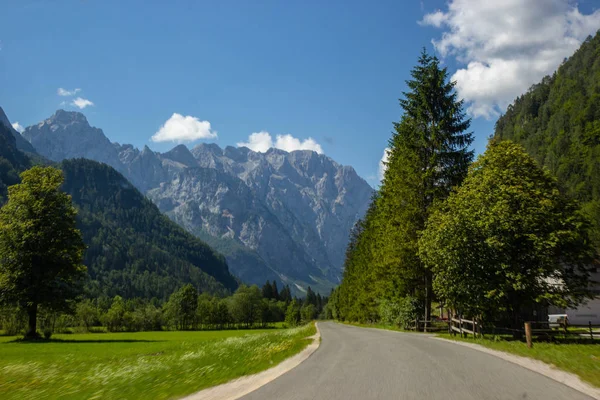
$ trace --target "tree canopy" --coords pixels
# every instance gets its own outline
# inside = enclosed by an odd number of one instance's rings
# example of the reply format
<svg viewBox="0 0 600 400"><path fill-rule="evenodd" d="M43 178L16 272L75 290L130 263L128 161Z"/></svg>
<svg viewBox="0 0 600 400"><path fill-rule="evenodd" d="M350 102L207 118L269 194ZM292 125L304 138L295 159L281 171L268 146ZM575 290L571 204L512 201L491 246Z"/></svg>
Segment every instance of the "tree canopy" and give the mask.
<svg viewBox="0 0 600 400"><path fill-rule="evenodd" d="M472 166L464 182L430 217L419 243L421 257L434 273L434 287L438 297L452 307L469 315L485 315L489 318L504 312L517 320L523 310L532 309L536 304L553 305L564 307L576 305L588 294L588 271L594 254L588 236L586 219L578 212L576 203L561 194L555 178L546 170L538 166L522 147L509 141L499 142L491 141L487 150Z"/></svg>
<svg viewBox="0 0 600 400"><path fill-rule="evenodd" d="M4 303L17 303L27 310L29 317L29 329L27 336L36 336L36 322L38 307L42 306L52 309L64 309L70 300L75 299L82 291L86 268L82 265L82 259L85 248L80 231L76 228L76 211L69 196L60 190L63 180L62 172L52 167L36 167L21 173L21 183L8 187L8 201L0 210L0 300Z"/></svg>

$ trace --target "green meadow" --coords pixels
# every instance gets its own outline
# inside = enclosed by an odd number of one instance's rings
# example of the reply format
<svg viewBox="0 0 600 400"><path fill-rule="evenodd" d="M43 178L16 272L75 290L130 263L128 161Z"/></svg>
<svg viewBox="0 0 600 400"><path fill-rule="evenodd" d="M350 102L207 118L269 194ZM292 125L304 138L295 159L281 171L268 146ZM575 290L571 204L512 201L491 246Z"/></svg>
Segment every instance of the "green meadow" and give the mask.
<svg viewBox="0 0 600 400"><path fill-rule="evenodd" d="M259 372L275 365L306 347L310 342L309 337L315 333L314 323L298 328L286 329L210 331L180 331L54 335L51 341L23 342L16 337L0 337L0 399L131 399L135 398L154 399L170 399L185 396L207 387L223 383L238 377Z"/></svg>

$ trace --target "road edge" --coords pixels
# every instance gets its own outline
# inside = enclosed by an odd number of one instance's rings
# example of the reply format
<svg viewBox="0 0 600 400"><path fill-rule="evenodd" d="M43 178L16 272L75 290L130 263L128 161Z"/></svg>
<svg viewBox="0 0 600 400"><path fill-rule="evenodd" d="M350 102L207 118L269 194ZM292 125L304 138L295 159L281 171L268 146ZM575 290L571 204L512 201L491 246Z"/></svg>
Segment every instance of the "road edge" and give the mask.
<svg viewBox="0 0 600 400"><path fill-rule="evenodd" d="M600 388L597 388L585 382L577 375L559 369L542 361L527 357L517 355L487 348L481 345L456 341L434 336L429 338L459 345L492 355L499 358L540 374L565 385L597 400L600 400Z"/></svg>
<svg viewBox="0 0 600 400"><path fill-rule="evenodd" d="M321 338L319 327L317 322L315 322L316 334L310 337L313 341L304 349L299 353L285 360L273 367L256 374L240 377L226 383L208 388L184 397L182 400L236 400L254 391L267 384L296 367L311 356L320 346Z"/></svg>

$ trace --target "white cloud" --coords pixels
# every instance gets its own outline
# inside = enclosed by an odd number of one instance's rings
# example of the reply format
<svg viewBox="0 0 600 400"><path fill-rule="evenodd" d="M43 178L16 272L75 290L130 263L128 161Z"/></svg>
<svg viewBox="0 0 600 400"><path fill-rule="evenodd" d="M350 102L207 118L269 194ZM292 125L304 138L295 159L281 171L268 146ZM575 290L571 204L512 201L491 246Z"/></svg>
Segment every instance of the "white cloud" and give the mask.
<svg viewBox="0 0 600 400"><path fill-rule="evenodd" d="M80 108L78 109L83 109L89 106L93 106L94 104L93 102L87 99L81 98L82 97L77 97L69 104L76 107Z"/></svg>
<svg viewBox="0 0 600 400"><path fill-rule="evenodd" d="M322 147L313 139L310 137L302 141L300 139L296 138L289 134L284 135L277 135L275 145L276 148L284 150L289 152L297 150L311 150L321 154L323 153Z"/></svg>
<svg viewBox="0 0 600 400"><path fill-rule="evenodd" d="M386 170L387 170L387 163L389 159L390 150L392 149L386 147L383 152L382 158L379 162L379 180L383 180L384 175Z"/></svg>
<svg viewBox="0 0 600 400"><path fill-rule="evenodd" d="M168 141L177 142L189 142L201 139L212 139L217 138L217 132L212 130L211 129L211 125L209 121L201 121L197 118L192 116L184 116L175 112L160 128L151 138L152 141L157 142L164 142Z"/></svg>
<svg viewBox="0 0 600 400"><path fill-rule="evenodd" d="M18 121L16 123L15 121L12 125L13 128L20 133L22 133L25 129Z"/></svg>
<svg viewBox="0 0 600 400"><path fill-rule="evenodd" d="M247 142L241 142L237 143L237 147L246 147L257 152L265 152L272 147L289 152L297 150L311 150L321 154L323 153L323 149L315 140L310 137L304 140L296 138L289 134L281 135L277 135L274 142L271 134L265 131L253 133L250 135Z"/></svg>
<svg viewBox="0 0 600 400"><path fill-rule="evenodd" d="M82 90L80 88L72 89L74 90L69 90L62 88L58 88L57 93L60 96L72 96L76 94Z"/></svg>
<svg viewBox="0 0 600 400"><path fill-rule="evenodd" d="M587 36L596 32L600 27L600 9L588 15L581 14L576 5L567 0L513 0L493 1L471 0L450 0L447 11L437 11L425 15L419 23L445 29L440 40L432 40L436 50L444 57L453 56L465 66L456 71L451 80L457 80L457 89L459 96L465 99L469 105L468 112L475 117L493 118L516 98L544 76L552 73L560 64L564 58L570 56Z"/></svg>
<svg viewBox="0 0 600 400"><path fill-rule="evenodd" d="M246 147L256 152L266 152L268 149L273 147L273 141L271 135L265 131L260 131L262 132L253 133L248 137L248 142L238 142L237 145L239 147Z"/></svg>

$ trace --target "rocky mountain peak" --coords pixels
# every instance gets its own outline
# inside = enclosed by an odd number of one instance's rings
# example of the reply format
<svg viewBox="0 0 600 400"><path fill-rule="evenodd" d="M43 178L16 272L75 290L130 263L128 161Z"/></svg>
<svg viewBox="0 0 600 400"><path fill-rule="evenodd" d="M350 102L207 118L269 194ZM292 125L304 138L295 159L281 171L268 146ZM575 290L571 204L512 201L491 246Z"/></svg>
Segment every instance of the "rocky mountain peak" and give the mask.
<svg viewBox="0 0 600 400"><path fill-rule="evenodd" d="M197 165L197 162L193 155L188 148L184 144L180 144L169 151L161 155L164 156L163 157L177 162L189 167Z"/></svg>
<svg viewBox="0 0 600 400"><path fill-rule="evenodd" d="M62 109L58 109L50 118L43 122L53 125L54 124L62 125L75 124L82 124L86 127L89 127L89 124L85 115L79 112L73 111L66 111Z"/></svg>

